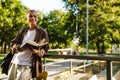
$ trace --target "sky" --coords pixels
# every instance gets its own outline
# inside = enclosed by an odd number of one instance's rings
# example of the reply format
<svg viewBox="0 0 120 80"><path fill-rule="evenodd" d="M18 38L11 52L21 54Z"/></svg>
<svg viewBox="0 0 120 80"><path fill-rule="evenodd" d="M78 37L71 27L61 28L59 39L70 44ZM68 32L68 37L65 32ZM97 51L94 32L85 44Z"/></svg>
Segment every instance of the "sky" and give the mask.
<svg viewBox="0 0 120 80"><path fill-rule="evenodd" d="M65 10L63 9L64 5L62 1L63 0L21 0L22 3L26 6L31 9L39 10L45 13L50 13L48 12L56 9L61 10Z"/></svg>

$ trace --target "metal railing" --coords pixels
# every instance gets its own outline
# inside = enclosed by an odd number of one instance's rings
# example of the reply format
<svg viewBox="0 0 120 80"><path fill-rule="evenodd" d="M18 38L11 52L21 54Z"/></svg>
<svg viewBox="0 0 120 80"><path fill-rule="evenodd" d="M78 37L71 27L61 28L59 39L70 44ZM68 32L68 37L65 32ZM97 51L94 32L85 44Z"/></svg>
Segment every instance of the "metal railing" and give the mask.
<svg viewBox="0 0 120 80"><path fill-rule="evenodd" d="M106 76L107 74L107 80L112 80L112 61L120 61L120 55L114 56L116 55L82 55L84 56L80 55L79 56L73 55L55 55L51 54L47 54L42 57L47 58L59 58L70 59L74 59L87 60L101 60L106 61L106 67L107 71Z"/></svg>

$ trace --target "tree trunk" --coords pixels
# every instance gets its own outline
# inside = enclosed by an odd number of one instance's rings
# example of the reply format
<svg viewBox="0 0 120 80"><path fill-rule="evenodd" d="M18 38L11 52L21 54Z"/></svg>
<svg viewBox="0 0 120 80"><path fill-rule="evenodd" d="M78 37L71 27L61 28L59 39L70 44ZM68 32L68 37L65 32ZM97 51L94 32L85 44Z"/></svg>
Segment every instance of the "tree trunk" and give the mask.
<svg viewBox="0 0 120 80"><path fill-rule="evenodd" d="M3 42L2 47L2 53L6 53L6 42Z"/></svg>
<svg viewBox="0 0 120 80"><path fill-rule="evenodd" d="M99 55L100 53L100 43L98 42L96 42L97 52Z"/></svg>
<svg viewBox="0 0 120 80"><path fill-rule="evenodd" d="M105 54L106 53L105 48L104 41L103 41L101 49L101 54Z"/></svg>

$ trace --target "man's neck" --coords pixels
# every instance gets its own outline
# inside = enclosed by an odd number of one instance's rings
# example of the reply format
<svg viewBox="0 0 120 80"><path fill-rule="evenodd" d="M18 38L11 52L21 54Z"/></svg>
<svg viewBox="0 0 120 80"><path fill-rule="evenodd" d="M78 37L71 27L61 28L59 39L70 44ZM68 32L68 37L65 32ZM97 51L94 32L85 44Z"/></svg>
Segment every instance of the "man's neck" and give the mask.
<svg viewBox="0 0 120 80"><path fill-rule="evenodd" d="M29 25L30 29L31 30L32 30L36 29L37 25Z"/></svg>

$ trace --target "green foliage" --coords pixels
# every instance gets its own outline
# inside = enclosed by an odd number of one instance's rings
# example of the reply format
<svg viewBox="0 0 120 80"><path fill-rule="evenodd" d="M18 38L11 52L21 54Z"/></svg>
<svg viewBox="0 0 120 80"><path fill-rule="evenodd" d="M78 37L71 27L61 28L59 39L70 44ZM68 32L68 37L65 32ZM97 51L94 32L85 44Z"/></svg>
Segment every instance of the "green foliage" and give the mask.
<svg viewBox="0 0 120 80"><path fill-rule="evenodd" d="M0 40L0 46L4 46L2 50L5 50L7 44L9 46L11 40L13 39L20 28L25 26L26 22L25 24L26 20L25 22L25 13L27 9L26 7L22 5L20 1L16 0L6 0L8 1L4 0L1 0L0 3L0 15L1 13L0 19L0 23L1 21L0 26L0 35L1 33Z"/></svg>
<svg viewBox="0 0 120 80"><path fill-rule="evenodd" d="M65 25L66 25L66 21L67 21L65 18L66 16L64 12L57 10L53 10L55 11L51 11L47 16L43 16L42 23L41 25L46 27L47 30L49 35L50 45L51 48L62 48L67 47L67 46L69 43L68 39L72 37L68 35L71 35L69 34L67 29ZM67 27L70 29L72 28Z"/></svg>
<svg viewBox="0 0 120 80"><path fill-rule="evenodd" d="M120 42L120 36L119 38L120 30L120 20L119 22L120 16L120 10L119 12L120 4L120 0L91 0L93 1L89 1L89 33L88 31L89 35L89 45L91 49L93 47L99 49L101 48L102 51L104 51L104 49L108 48L107 44L111 44L115 43L119 44ZM62 0L66 3L66 8L69 12L70 14L72 11L73 15L76 11L77 9L79 17L78 16L79 24L78 33L81 46L83 43L85 46L86 40L86 19L85 21L86 17L86 2L85 0ZM74 19L71 23L71 24L75 23L75 21L74 23L75 17ZM71 4L71 1L73 2ZM69 1L70 1L70 4L69 2Z"/></svg>
<svg viewBox="0 0 120 80"><path fill-rule="evenodd" d="M118 15L120 13L116 14L116 12L120 11L118 10L119 6L116 6L114 5L119 3L117 1L119 0L112 1L114 0L108 0L110 1L106 0L107 1L101 0L103 1L99 0L101 1L91 1L92 7L90 7L90 13L89 13L90 15L89 22L90 20L89 24L90 22L89 27L89 34L90 32L89 39L91 44L96 43L100 43L97 45L103 45L101 46L99 47L103 48L101 47L104 46L105 50L106 49L105 47L108 46L103 44L105 43L119 43L120 41L120 37L118 36L120 31L119 23L118 19L120 18Z"/></svg>

